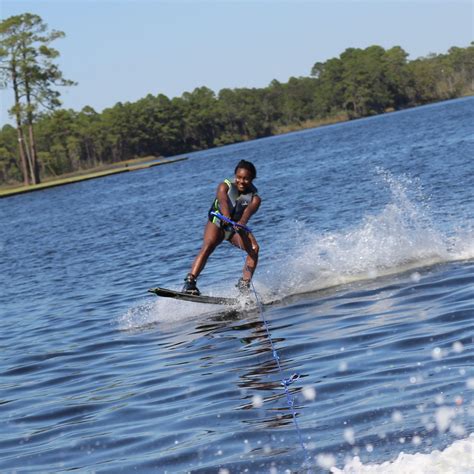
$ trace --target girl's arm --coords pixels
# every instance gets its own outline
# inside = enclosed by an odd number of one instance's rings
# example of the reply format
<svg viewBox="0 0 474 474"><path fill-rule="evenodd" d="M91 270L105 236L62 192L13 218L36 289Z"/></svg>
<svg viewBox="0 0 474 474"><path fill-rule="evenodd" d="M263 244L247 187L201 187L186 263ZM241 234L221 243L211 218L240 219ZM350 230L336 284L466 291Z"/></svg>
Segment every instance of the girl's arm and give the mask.
<svg viewBox="0 0 474 474"><path fill-rule="evenodd" d="M247 223L253 214L257 212L261 203L261 199L258 195L254 195L251 202L250 203L245 209L242 215L242 216L238 222L238 224L245 225L247 225Z"/></svg>
<svg viewBox="0 0 474 474"><path fill-rule="evenodd" d="M216 196L218 200L219 204L219 208L222 215L230 219L230 211L228 195L229 186L224 182L219 184L217 189Z"/></svg>

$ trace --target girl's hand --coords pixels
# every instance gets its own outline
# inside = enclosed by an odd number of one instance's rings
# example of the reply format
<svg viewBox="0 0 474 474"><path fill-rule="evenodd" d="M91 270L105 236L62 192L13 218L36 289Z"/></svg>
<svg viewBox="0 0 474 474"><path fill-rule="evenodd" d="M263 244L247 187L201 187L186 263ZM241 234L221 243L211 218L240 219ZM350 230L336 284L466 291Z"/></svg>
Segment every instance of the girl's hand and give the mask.
<svg viewBox="0 0 474 474"><path fill-rule="evenodd" d="M243 220L239 220L236 224L238 224L238 226L248 227L247 226L247 222Z"/></svg>
<svg viewBox="0 0 474 474"><path fill-rule="evenodd" d="M246 225L239 221L235 224L239 224L234 226L234 230L238 233L240 234L243 233L248 233L248 231L246 229Z"/></svg>

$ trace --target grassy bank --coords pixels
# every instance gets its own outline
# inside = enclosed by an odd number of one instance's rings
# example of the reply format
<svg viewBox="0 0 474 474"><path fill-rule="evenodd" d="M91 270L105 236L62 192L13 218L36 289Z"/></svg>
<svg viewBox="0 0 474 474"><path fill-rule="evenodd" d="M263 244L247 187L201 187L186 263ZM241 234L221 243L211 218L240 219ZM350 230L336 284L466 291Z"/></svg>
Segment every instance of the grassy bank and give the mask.
<svg viewBox="0 0 474 474"><path fill-rule="evenodd" d="M150 162L152 158L142 158L138 160L129 160L121 163L88 170L75 173L68 175L64 175L59 178L51 178L37 185L5 187L0 188L0 198L26 193L73 183L107 176L121 173L135 171L161 165L168 164L189 159L186 157Z"/></svg>
<svg viewBox="0 0 474 474"><path fill-rule="evenodd" d="M344 122L349 120L348 114L343 113L336 115L332 116L325 119L318 119L308 120L300 123L277 127L276 131L276 135L288 133L328 125Z"/></svg>

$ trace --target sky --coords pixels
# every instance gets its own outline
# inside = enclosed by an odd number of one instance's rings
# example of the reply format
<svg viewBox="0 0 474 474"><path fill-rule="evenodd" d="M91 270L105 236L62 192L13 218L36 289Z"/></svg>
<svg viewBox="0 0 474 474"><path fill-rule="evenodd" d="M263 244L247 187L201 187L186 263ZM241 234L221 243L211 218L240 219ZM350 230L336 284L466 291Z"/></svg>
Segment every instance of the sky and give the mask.
<svg viewBox="0 0 474 474"><path fill-rule="evenodd" d="M474 39L474 0L453 1L447 0L390 1L328 0L259 0L217 0L209 1L173 0L0 0L0 19L27 12L39 15L50 29L63 31L67 36L51 44L61 53L57 62L65 78L76 81L79 85L60 89L63 107L79 111L87 105L99 112L120 102L134 102L149 94L156 95L161 93L171 98L205 85L217 93L224 88L265 87L274 79L285 83L291 77L309 76L313 64L339 56L347 47L364 48L376 44L386 48L401 46L414 59L433 53L446 53L451 46L467 47ZM0 91L0 126L12 122L7 112L13 101L12 92L8 89Z"/></svg>

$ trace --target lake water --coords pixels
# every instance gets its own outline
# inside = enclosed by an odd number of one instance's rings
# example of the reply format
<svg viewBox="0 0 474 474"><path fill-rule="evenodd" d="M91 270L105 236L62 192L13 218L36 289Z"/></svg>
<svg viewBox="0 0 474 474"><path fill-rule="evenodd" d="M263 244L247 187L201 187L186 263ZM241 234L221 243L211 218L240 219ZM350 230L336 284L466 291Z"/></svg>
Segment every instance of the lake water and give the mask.
<svg viewBox="0 0 474 474"><path fill-rule="evenodd" d="M474 338L474 98L469 98L191 154L189 160L0 200L1 250L0 472L101 472L285 473L290 472L469 473L474 467ZM219 181L231 176L240 158L256 163L262 206L250 223L261 246L261 260L255 276L255 289L264 306L228 308L162 299L146 292L155 285L179 289L199 247L208 209ZM235 286L243 264L242 252L225 243L215 251L198 282L203 294L236 296ZM288 387L297 425L281 381L297 372L301 377ZM279 372L262 318L268 322L270 338L281 360Z"/></svg>

